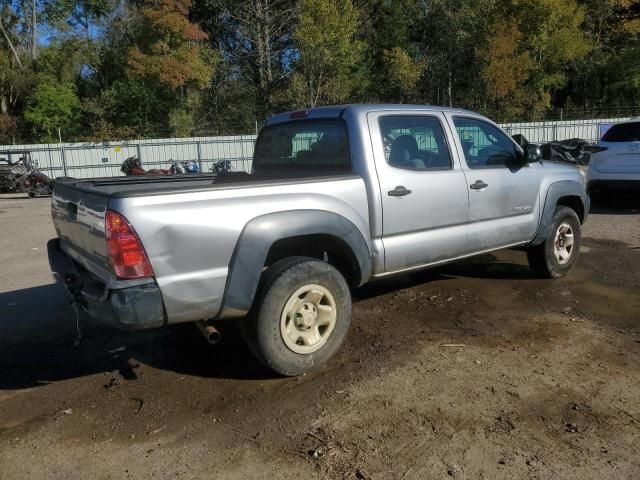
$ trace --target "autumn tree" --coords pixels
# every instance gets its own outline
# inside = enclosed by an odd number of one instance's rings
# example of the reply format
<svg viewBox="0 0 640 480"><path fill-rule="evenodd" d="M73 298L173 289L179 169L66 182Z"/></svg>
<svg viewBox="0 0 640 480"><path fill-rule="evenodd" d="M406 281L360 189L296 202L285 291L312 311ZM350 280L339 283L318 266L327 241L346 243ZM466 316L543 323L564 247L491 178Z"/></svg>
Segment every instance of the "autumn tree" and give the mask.
<svg viewBox="0 0 640 480"><path fill-rule="evenodd" d="M208 85L211 79L215 62L215 54L202 42L207 39L207 34L198 26L189 21L188 16L191 0L163 0L158 4L141 9L142 19L136 45L130 48L128 54L128 64L132 75L151 80L172 90L202 89Z"/></svg>
<svg viewBox="0 0 640 480"><path fill-rule="evenodd" d="M526 88L526 82L532 74L533 62L526 51L521 51L520 43L524 34L515 26L515 21L502 21L493 27L486 49L479 49L478 54L486 58L486 64L482 72L486 85L487 99L490 103L484 107L492 112L498 113L505 118L514 118L522 111L526 104L525 99L528 94Z"/></svg>

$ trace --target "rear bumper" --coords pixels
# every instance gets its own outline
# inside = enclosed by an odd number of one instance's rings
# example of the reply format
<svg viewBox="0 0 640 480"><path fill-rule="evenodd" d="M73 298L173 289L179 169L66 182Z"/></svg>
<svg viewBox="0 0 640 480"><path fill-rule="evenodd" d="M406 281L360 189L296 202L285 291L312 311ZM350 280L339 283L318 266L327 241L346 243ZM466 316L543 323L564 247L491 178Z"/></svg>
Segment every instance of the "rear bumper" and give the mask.
<svg viewBox="0 0 640 480"><path fill-rule="evenodd" d="M154 281L140 285L117 289L109 289L95 280L86 272L82 272L66 254L59 248L57 238L48 242L48 253L51 270L58 281L62 282L76 302L93 318L102 323L124 330L138 330L162 327L167 323L160 289Z"/></svg>

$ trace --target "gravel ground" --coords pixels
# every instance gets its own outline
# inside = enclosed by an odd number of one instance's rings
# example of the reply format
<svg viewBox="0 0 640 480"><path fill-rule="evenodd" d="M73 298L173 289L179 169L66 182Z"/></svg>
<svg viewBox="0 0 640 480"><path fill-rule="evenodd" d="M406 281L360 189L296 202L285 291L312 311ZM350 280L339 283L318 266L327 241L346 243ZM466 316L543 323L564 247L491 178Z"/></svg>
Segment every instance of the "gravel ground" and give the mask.
<svg viewBox="0 0 640 480"><path fill-rule="evenodd" d="M293 379L275 378L252 360L233 325L226 326L221 345L208 346L192 326L129 334L108 330L80 317L82 337L78 344L75 315L49 274L45 244L54 234L49 215L49 200L7 195L0 197L0 467L0 478L209 478L232 479L327 478L331 479L544 478L640 478L640 382L640 212L623 204L595 208L584 228L584 246L578 264L570 276L552 282L532 278L523 251L505 251L419 274L374 284L356 291L352 331L343 351L326 367L316 373Z"/></svg>

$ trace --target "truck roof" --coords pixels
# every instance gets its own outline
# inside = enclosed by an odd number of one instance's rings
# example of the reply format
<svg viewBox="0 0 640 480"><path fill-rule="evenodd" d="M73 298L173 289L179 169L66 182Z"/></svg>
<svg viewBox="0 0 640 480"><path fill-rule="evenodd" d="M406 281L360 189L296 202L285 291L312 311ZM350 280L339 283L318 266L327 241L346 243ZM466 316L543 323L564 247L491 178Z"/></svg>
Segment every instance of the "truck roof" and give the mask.
<svg viewBox="0 0 640 480"><path fill-rule="evenodd" d="M342 105L334 105L317 107L301 110L286 112L272 116L266 121L266 125L270 125L284 122L296 119L309 118L340 118L348 109L351 113L360 114L365 114L369 112L376 111L419 111L423 112L428 111L439 112L474 113L464 109L424 104L423 105L413 104L346 104Z"/></svg>

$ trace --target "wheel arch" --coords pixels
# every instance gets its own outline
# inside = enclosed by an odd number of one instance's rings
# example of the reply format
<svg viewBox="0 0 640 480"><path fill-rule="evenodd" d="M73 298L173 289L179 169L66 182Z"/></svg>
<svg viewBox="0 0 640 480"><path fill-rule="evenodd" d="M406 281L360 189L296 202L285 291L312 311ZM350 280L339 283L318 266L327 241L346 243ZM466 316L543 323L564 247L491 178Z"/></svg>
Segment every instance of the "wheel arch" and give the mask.
<svg viewBox="0 0 640 480"><path fill-rule="evenodd" d="M575 211L579 219L581 224L584 223L585 213L585 207L580 196L576 195L566 195L559 198L555 206L566 206L570 208Z"/></svg>
<svg viewBox="0 0 640 480"><path fill-rule="evenodd" d="M296 210L268 214L252 219L244 228L240 236L230 262L222 306L218 318L237 318L246 315L250 310L263 270L279 260L294 256L307 256L327 261L339 270L352 286L359 286L366 282L371 275L372 263L371 248L362 233L350 220L333 212L318 210Z"/></svg>
<svg viewBox="0 0 640 480"><path fill-rule="evenodd" d="M549 187L546 194L544 205L538 230L533 240L530 245L538 245L543 243L548 234L552 224L555 210L558 205L566 206L576 211L581 223L585 221L589 211L590 201L585 189L584 184L571 180L553 182Z"/></svg>

